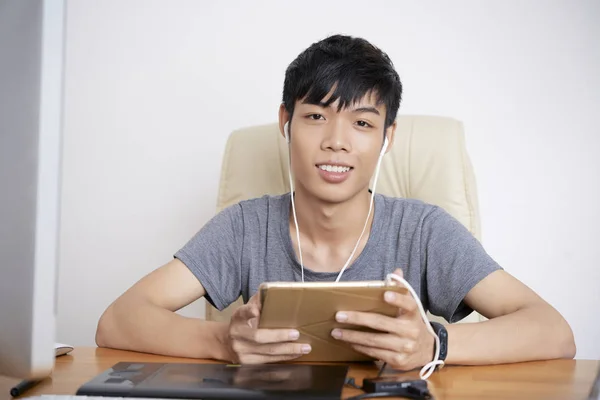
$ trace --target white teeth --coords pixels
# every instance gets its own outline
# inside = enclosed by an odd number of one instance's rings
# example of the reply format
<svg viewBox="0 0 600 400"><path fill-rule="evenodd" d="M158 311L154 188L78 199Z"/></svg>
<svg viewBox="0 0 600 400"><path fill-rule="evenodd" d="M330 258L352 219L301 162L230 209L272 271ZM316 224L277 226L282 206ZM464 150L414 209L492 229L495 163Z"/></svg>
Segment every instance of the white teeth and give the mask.
<svg viewBox="0 0 600 400"><path fill-rule="evenodd" d="M350 167L339 166L325 165L320 165L319 168L325 171L332 172L341 173L346 172L350 170Z"/></svg>

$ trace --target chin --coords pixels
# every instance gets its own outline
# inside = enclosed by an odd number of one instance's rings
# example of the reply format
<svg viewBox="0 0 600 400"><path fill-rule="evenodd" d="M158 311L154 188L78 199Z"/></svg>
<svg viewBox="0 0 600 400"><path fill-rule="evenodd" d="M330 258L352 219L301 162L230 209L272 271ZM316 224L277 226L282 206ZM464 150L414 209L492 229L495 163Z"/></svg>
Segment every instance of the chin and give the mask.
<svg viewBox="0 0 600 400"><path fill-rule="evenodd" d="M329 184L324 187L322 185L318 185L318 186L309 190L310 194L319 200L319 201L330 204L336 204L343 203L350 200L363 190L359 189L348 187L348 185L331 185Z"/></svg>

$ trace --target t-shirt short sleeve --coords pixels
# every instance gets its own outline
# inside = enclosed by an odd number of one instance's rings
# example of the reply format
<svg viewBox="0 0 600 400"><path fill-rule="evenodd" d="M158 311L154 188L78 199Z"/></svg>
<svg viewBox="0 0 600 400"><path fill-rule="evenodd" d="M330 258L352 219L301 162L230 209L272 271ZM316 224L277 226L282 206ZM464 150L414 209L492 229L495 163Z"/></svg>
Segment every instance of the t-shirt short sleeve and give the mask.
<svg viewBox="0 0 600 400"><path fill-rule="evenodd" d="M423 221L421 244L421 266L425 271L430 312L435 315L443 317L449 322L457 322L469 315L473 310L464 303L464 298L475 285L494 271L502 269L487 253L479 241L458 221L440 207L436 207Z"/></svg>
<svg viewBox="0 0 600 400"><path fill-rule="evenodd" d="M239 204L228 207L217 214L196 233L174 256L185 264L203 286L206 292L206 299L217 309L222 310L239 298L241 291L241 263L243 240L243 226L242 211Z"/></svg>

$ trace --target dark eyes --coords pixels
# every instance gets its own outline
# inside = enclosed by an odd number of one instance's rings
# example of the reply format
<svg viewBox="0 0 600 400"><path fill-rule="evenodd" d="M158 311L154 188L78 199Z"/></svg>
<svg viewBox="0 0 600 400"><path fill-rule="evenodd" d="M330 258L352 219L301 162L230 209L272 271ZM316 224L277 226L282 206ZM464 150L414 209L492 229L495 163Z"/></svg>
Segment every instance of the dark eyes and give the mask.
<svg viewBox="0 0 600 400"><path fill-rule="evenodd" d="M313 120L315 121L320 120L324 120L325 119L323 115L321 114L310 114L306 116L309 120ZM372 128L373 126L367 122L363 120L359 120L355 124L362 128Z"/></svg>

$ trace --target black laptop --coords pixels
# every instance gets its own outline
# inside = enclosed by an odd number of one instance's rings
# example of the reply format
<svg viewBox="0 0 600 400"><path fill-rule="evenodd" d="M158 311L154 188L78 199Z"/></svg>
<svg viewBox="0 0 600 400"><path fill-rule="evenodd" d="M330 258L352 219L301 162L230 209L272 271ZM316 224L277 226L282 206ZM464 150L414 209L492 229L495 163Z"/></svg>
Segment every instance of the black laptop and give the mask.
<svg viewBox="0 0 600 400"><path fill-rule="evenodd" d="M302 398L317 399L340 399L348 368L346 365L275 364L255 365L201 364L171 363L143 363L121 362L86 383L77 391L77 395L115 397L169 398L184 399L298 399Z"/></svg>

